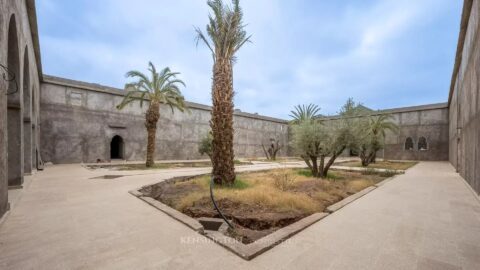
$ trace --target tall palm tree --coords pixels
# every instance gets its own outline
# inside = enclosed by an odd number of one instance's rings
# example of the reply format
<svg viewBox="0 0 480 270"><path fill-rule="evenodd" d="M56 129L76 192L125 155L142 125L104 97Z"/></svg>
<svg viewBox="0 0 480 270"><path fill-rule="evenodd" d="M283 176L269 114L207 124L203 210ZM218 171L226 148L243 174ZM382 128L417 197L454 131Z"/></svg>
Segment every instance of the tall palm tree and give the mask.
<svg viewBox="0 0 480 270"><path fill-rule="evenodd" d="M311 120L319 116L318 112L320 111L320 107L317 106L319 105L311 104L307 105L303 104L305 105L298 105L294 107L294 110L292 110L290 115L289 116L293 118L292 122L297 124L306 120Z"/></svg>
<svg viewBox="0 0 480 270"><path fill-rule="evenodd" d="M167 67L158 72L153 64L149 61L150 78L146 75L139 71L129 71L125 77L136 79L136 82L127 83L125 87L128 91L121 103L116 108L120 110L130 103L137 100L140 101L141 108L145 100L149 101L149 105L146 114L146 120L145 124L147 131L147 148L146 167L152 167L154 164L154 157L156 137L157 124L160 117L160 104L165 104L169 106L174 114L175 107L182 112L187 110L184 97L181 93L179 85L183 85L185 88L185 83L181 80L175 77L181 73L173 72Z"/></svg>
<svg viewBox="0 0 480 270"><path fill-rule="evenodd" d="M233 113L234 109L233 98L234 94L233 85L233 64L236 60L235 55L244 44L250 40L250 36L247 36L243 22L243 13L238 0L232 0L232 6L224 4L222 0L210 0L206 2L214 14L209 15L209 23L206 27L206 36L199 28L195 28L197 35L197 43L202 40L212 53L214 63L213 68L212 99L211 127L213 136L212 147L212 161L213 169L212 173L215 183L220 184L232 185L235 180L233 141L234 134L233 125Z"/></svg>

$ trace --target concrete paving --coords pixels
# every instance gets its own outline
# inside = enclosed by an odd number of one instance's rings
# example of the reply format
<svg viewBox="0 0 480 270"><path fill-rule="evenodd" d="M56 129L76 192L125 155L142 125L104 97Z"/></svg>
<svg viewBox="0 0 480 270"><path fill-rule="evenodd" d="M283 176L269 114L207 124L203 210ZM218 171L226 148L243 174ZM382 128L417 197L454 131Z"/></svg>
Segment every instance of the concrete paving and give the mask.
<svg viewBox="0 0 480 270"><path fill-rule="evenodd" d="M51 166L41 173L35 175L5 221L0 228L0 269L353 269L480 269L480 202L454 170L450 164L441 162L422 162L398 177L315 224L264 254L251 261L245 261L128 193L130 190L174 176L202 173L209 169L180 169L149 172L128 172L128 176L109 180L92 178L113 173L106 170L88 170L78 165ZM276 165L262 165L241 167L247 171Z"/></svg>

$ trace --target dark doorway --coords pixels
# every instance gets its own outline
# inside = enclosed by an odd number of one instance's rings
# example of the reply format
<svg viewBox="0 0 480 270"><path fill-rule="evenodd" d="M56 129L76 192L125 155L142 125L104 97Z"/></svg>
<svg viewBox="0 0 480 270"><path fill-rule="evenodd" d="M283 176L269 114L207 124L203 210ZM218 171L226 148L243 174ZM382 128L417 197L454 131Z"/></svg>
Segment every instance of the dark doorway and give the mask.
<svg viewBox="0 0 480 270"><path fill-rule="evenodd" d="M110 158L113 159L124 159L124 145L123 138L117 135L112 138L112 139L110 147Z"/></svg>

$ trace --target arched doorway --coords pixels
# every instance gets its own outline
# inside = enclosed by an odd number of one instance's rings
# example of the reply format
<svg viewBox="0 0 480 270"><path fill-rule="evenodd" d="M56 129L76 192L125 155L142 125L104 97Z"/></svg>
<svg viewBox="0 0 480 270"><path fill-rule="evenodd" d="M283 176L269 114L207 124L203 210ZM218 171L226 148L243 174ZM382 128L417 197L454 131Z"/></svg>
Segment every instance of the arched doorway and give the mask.
<svg viewBox="0 0 480 270"><path fill-rule="evenodd" d="M20 56L18 42L18 36L15 15L12 15L9 21L8 36L8 53L7 58L8 64L8 69L14 79L10 80L9 79L7 103L7 130L8 158L8 165L7 169L8 173L8 186L21 186L23 183L24 156L23 158L23 114L22 110L23 104L23 90L20 84L21 80L20 73Z"/></svg>
<svg viewBox="0 0 480 270"><path fill-rule="evenodd" d="M112 138L110 146L110 159L124 159L124 142L122 137L117 135Z"/></svg>

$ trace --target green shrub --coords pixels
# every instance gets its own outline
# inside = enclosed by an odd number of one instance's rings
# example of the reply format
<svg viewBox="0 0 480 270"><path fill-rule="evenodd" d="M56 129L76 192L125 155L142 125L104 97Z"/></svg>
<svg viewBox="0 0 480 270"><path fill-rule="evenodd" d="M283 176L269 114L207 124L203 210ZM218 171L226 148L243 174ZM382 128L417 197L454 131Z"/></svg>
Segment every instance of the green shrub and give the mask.
<svg viewBox="0 0 480 270"><path fill-rule="evenodd" d="M212 153L212 150L213 136L211 132L208 132L201 140L198 147L198 150L201 155L208 155L211 160Z"/></svg>
<svg viewBox="0 0 480 270"><path fill-rule="evenodd" d="M367 168L361 172L363 173L361 174L366 175L376 175L378 174L377 170L376 170L373 168Z"/></svg>

